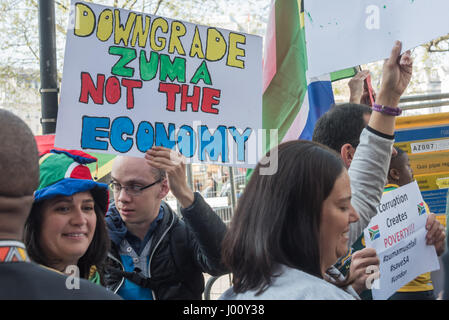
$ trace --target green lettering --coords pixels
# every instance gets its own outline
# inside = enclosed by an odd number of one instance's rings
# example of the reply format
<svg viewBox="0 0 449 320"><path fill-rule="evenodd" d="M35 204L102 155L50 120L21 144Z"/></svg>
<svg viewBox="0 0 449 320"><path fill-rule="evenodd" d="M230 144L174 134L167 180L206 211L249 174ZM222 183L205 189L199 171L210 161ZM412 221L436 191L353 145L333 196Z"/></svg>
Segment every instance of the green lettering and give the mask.
<svg viewBox="0 0 449 320"><path fill-rule="evenodd" d="M197 84L200 79L202 79L204 83L208 85L212 85L210 74L207 67L206 61L203 61L196 71L190 82L190 83Z"/></svg>
<svg viewBox="0 0 449 320"><path fill-rule="evenodd" d="M159 56L157 52L151 51L150 58L149 62L146 57L146 53L145 50L141 50L140 55L140 76L142 80L147 81L152 80L156 75L158 67Z"/></svg>
<svg viewBox="0 0 449 320"><path fill-rule="evenodd" d="M176 57L174 58L173 63L168 55L161 55L160 58L161 63L160 66L160 81L166 81L167 75L173 83L177 77L179 83L185 83L185 76L186 62L184 58Z"/></svg>
<svg viewBox="0 0 449 320"><path fill-rule="evenodd" d="M115 55L119 55L120 58L115 65L111 68L111 73L115 75L127 77L132 77L134 74L134 68L126 67L127 64L136 58L136 50L131 48L115 47L109 47L109 54Z"/></svg>

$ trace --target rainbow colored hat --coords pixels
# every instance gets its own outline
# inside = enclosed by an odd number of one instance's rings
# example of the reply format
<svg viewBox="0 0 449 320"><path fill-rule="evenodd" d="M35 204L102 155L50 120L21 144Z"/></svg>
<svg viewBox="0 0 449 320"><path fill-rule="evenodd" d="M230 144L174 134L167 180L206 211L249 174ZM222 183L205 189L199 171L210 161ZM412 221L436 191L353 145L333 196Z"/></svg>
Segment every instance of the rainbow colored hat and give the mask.
<svg viewBox="0 0 449 320"><path fill-rule="evenodd" d="M96 203L106 214L108 207L108 202L109 198L108 187L106 184L95 182L92 178L90 171L86 164L96 162L97 158L78 150L61 150L52 149L51 151L42 155L39 161L40 169L40 183L34 195L35 199L35 203L58 196L70 196L78 192L91 191L93 197Z"/></svg>

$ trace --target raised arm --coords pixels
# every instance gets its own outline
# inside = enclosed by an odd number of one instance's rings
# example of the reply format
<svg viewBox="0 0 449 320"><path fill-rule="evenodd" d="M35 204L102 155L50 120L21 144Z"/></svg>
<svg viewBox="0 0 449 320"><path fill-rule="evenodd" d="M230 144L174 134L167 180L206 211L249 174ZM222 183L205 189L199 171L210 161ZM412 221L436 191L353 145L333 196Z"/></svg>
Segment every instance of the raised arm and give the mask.
<svg viewBox="0 0 449 320"><path fill-rule="evenodd" d="M151 166L157 168L165 170L167 174L170 189L182 206L181 213L185 222L189 227L189 244L192 250L196 262L204 272L214 275L220 275L227 272L226 268L221 262L221 246L226 230L225 224L198 192L193 192L187 184L186 177L185 158L181 155L173 150L162 147L154 147L146 152L145 158Z"/></svg>
<svg viewBox="0 0 449 320"><path fill-rule="evenodd" d="M367 128L363 130L359 143L348 171L350 178L353 199L352 203L359 214L360 218L358 222L352 224L349 235L351 244L358 238L371 219L376 213L376 206L380 201L387 178L387 174L394 141L395 116L373 110ZM401 43L397 42L393 48L390 57L384 62L381 88L377 96L376 104L387 106L394 109L398 108L399 100L411 79L413 62L408 51L401 56Z"/></svg>

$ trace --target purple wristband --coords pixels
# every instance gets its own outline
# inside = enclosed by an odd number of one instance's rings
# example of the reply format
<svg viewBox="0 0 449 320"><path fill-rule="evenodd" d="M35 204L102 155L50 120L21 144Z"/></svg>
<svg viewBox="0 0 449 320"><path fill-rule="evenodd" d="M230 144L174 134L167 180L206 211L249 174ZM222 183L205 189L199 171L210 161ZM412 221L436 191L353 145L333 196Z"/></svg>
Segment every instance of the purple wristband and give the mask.
<svg viewBox="0 0 449 320"><path fill-rule="evenodd" d="M381 105L374 103L372 107L373 110L387 115L393 116L397 116L401 115L402 111L399 107L395 108L387 106Z"/></svg>

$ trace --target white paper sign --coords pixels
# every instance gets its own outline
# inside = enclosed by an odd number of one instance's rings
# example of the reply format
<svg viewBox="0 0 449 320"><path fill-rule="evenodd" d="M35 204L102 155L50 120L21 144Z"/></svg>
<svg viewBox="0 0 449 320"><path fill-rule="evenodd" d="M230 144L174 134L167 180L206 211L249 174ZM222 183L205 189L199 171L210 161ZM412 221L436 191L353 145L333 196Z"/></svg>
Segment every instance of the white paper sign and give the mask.
<svg viewBox="0 0 449 320"><path fill-rule="evenodd" d="M427 246L425 238L427 231L425 227L427 216L426 208L416 181L384 194L378 207L376 215L364 231L366 246L375 248L380 260L380 279L373 284L372 294L374 300L383 300L388 298L404 285L423 273L438 270L439 266L438 258L434 246Z"/></svg>
<svg viewBox="0 0 449 320"><path fill-rule="evenodd" d="M308 64L308 75L312 77L355 66L388 58L395 41L400 40L403 44L403 50L407 50L423 44L431 40L449 33L449 20L447 16L449 9L449 0L396 0L392 1L370 0L347 0L343 1L327 0L305 0L305 24Z"/></svg>
<svg viewBox="0 0 449 320"><path fill-rule="evenodd" d="M142 157L144 152L154 145L162 145L179 151L187 158L200 163L216 163L251 167L259 161L248 152L250 141L255 138L262 127L262 37L198 25L177 20L79 1L73 1L66 45L60 105L58 113L55 146L65 148Z"/></svg>

